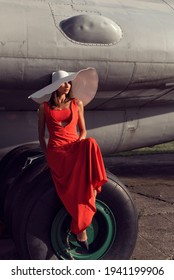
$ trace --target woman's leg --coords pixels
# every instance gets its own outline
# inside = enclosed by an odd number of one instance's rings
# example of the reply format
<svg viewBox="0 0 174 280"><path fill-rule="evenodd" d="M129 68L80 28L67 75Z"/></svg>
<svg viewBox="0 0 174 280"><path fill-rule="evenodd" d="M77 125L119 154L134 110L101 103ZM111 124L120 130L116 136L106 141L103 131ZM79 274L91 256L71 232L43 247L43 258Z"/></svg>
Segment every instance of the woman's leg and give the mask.
<svg viewBox="0 0 174 280"><path fill-rule="evenodd" d="M83 231L78 234L77 235L77 240L82 241L86 241L88 239L87 234L85 229L84 231ZM97 191L95 188L94 190L94 195L95 199L97 195Z"/></svg>
<svg viewBox="0 0 174 280"><path fill-rule="evenodd" d="M85 229L84 231L83 231L78 234L77 235L77 240L80 241L86 241L87 239L87 234Z"/></svg>

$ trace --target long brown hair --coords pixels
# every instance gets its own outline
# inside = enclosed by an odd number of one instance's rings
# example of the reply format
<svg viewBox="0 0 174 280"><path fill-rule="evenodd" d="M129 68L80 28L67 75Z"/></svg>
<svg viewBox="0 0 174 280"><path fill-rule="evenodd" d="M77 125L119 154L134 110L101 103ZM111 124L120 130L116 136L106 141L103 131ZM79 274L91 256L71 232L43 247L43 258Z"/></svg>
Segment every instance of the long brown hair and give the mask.
<svg viewBox="0 0 174 280"><path fill-rule="evenodd" d="M59 107L59 104L57 98L57 93L55 90L51 95L49 102L51 108L58 107ZM72 84L72 82L71 81L67 82L71 84L71 87L69 92L66 96L66 101L71 100L69 99L73 99Z"/></svg>

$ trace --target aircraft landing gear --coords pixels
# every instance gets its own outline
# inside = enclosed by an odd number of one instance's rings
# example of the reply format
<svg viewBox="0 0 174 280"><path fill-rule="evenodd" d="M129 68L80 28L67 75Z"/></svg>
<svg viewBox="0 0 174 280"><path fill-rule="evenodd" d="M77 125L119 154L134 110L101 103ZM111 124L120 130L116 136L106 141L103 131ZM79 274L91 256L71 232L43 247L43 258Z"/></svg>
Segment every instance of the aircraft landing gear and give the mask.
<svg viewBox="0 0 174 280"><path fill-rule="evenodd" d="M103 186L102 191L97 197L96 205L97 211L90 226L87 230L89 241L90 251L86 254L79 253L80 248L72 234L69 238L70 252L66 244L67 229L69 228L70 218L58 197L54 187L50 172L46 164L45 159L37 145L24 145L12 151L3 158L0 164L3 171L1 178L1 187L0 192L3 198L3 207L1 214L6 223L18 249L21 259L68 259L72 258L77 260L88 259L130 259L135 246L138 230L137 213L132 199L126 187L119 181L117 177L107 171L108 182ZM26 161L29 156L31 160L25 165Z"/></svg>

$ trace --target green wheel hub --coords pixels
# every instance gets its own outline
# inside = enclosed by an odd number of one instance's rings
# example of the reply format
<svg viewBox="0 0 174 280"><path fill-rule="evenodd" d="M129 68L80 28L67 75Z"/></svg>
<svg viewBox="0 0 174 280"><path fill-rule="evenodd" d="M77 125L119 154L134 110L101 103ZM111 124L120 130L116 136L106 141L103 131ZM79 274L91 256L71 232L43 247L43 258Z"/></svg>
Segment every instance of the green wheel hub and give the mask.
<svg viewBox="0 0 174 280"><path fill-rule="evenodd" d="M88 240L89 246L89 252L82 254L80 245L77 243L75 235L68 233L70 225L71 219L70 215L67 212L64 207L59 210L53 222L51 230L51 242L54 250L59 259L70 259L72 258L78 260L90 260L101 259L108 251L111 247L115 239L116 233L116 223L115 218L110 208L103 202L99 200L96 200L97 211L90 226L87 229Z"/></svg>

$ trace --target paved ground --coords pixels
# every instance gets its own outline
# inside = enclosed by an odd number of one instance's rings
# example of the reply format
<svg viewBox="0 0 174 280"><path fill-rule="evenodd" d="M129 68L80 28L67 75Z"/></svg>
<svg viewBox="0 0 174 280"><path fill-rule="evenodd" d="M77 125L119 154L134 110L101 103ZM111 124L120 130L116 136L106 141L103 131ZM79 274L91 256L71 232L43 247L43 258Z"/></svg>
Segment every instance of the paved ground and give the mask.
<svg viewBox="0 0 174 280"><path fill-rule="evenodd" d="M174 259L174 154L158 154L156 155L149 155L108 158L105 161L110 171L117 175L122 182L126 185L131 193L139 214L139 232L136 246L131 259L146 260L157 260ZM0 239L0 260L2 255L6 254L6 259L17 259L17 254L13 242L9 239ZM0 231L3 230L0 224Z"/></svg>
<svg viewBox="0 0 174 280"><path fill-rule="evenodd" d="M112 172L119 177L119 178L128 188L131 193L139 214L139 233L136 247L132 256L132 259L145 260L157 260L174 259L174 154L159 154L155 155L148 155L125 157L118 157L106 159L107 164Z"/></svg>

